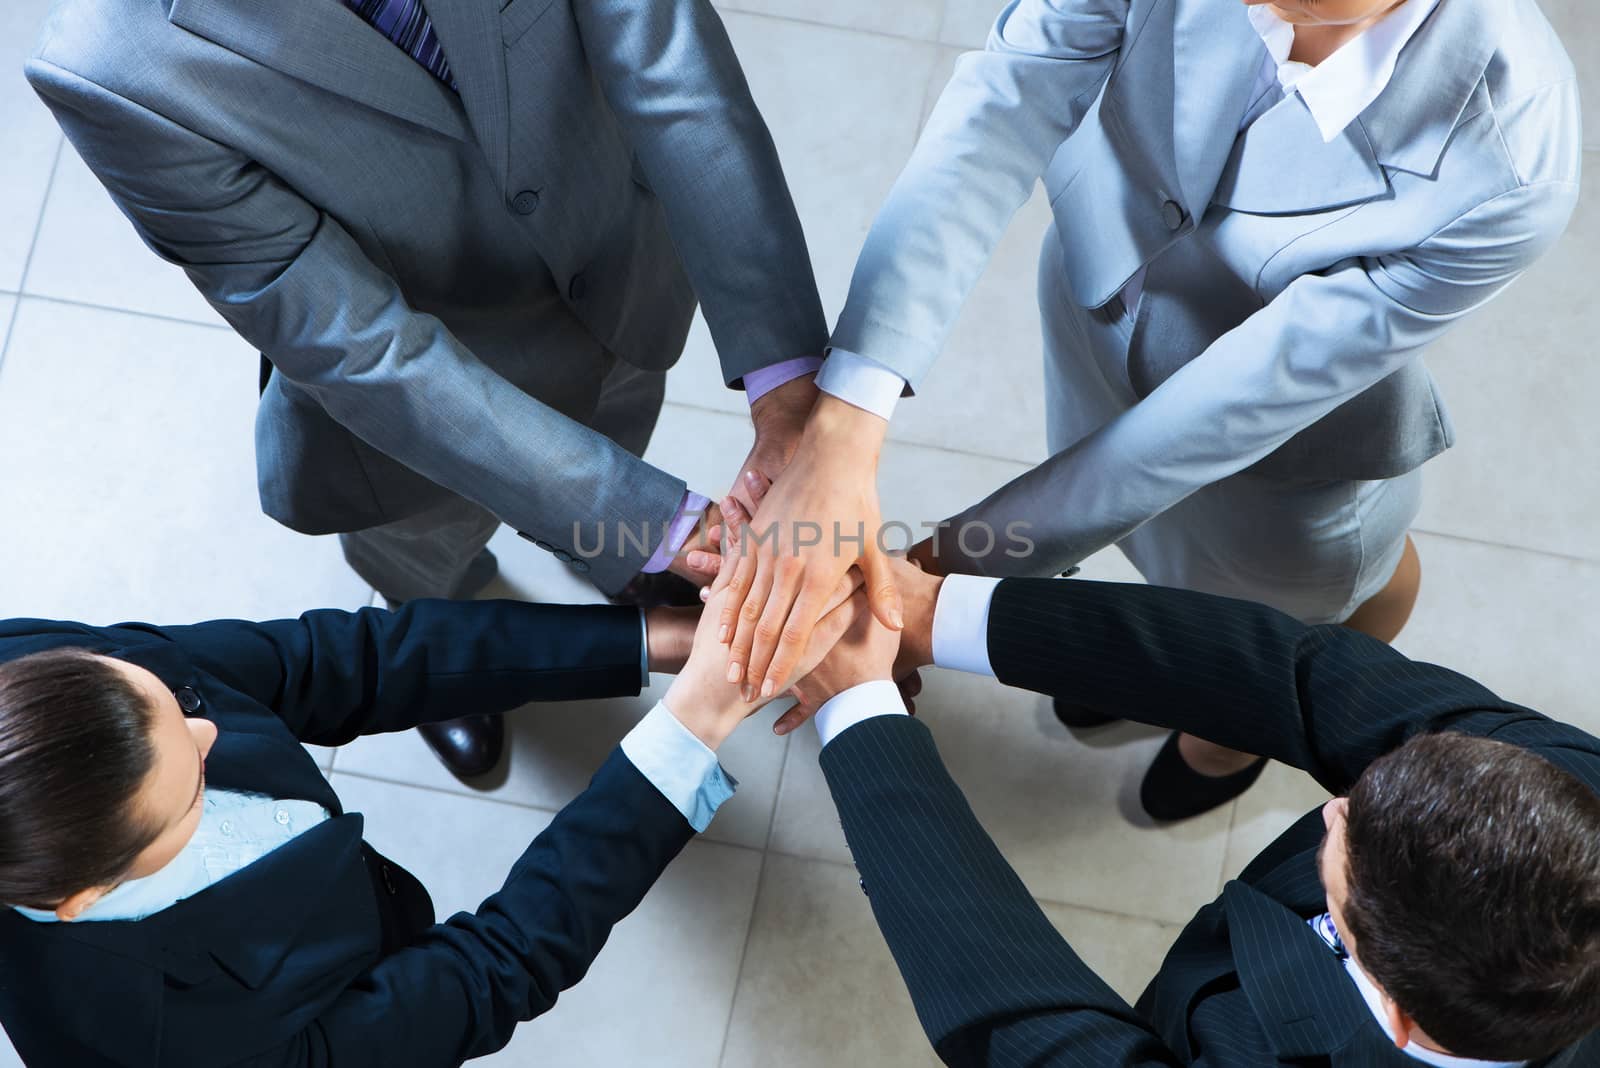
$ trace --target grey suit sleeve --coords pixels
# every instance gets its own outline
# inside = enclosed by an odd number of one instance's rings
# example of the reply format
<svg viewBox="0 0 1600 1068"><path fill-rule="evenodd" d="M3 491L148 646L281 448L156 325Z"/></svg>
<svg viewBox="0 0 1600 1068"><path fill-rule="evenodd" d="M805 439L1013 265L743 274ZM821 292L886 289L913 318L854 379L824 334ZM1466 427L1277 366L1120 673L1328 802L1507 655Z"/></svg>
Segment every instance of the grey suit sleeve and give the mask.
<svg viewBox="0 0 1600 1068"><path fill-rule="evenodd" d="M721 359L725 380L733 386L749 371L790 358L820 354L827 341L827 329L804 236L771 136L751 97L743 72L722 24L708 0L575 0L573 5L588 60L664 208L672 238L699 299Z"/></svg>
<svg viewBox="0 0 1600 1068"><path fill-rule="evenodd" d="M525 394L472 355L437 318L411 309L395 281L372 262L345 229L254 161L51 63L35 58L27 67L28 78L146 244L163 258L182 267L200 292L243 338L261 350L281 373L310 392L332 417L376 448L447 488L476 501L517 529L556 545L573 545L574 524L658 525L675 513L685 483L640 461L616 444ZM629 545L591 560L591 578L603 589L618 589L643 566L650 550Z"/></svg>
<svg viewBox="0 0 1600 1068"><path fill-rule="evenodd" d="M1078 125L1110 73L1122 42L1129 0L1013 0L1000 15L985 50L963 56L926 125L916 149L874 222L858 261L847 301L832 338L835 347L868 357L896 371L915 388L934 363L963 305L1014 215L1026 201L1056 151Z"/></svg>
<svg viewBox="0 0 1600 1068"><path fill-rule="evenodd" d="M1186 364L1135 406L951 520L954 526L981 521L998 530L1023 522L1035 551L1020 559L998 553L954 565L957 570L994 575L1040 575L1062 570L1130 532L1204 486L1243 470L1344 403L1413 361L1456 322L1500 293L1556 241L1575 207L1577 184L1562 180L1519 186L1474 207L1415 248L1343 261L1318 274L1301 276L1264 307Z"/></svg>

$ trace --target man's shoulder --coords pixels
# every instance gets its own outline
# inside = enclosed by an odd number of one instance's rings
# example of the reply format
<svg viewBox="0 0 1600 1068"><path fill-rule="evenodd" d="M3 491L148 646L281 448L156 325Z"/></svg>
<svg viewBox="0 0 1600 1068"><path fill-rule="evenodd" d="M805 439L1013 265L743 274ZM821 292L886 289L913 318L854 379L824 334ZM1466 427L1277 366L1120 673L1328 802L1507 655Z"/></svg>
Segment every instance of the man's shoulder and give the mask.
<svg viewBox="0 0 1600 1068"><path fill-rule="evenodd" d="M127 71L142 69L146 71L163 63L163 54L174 46L182 32L168 21L165 3L154 0L55 0L41 25L25 65L26 76L36 87L53 74L64 72L112 89Z"/></svg>

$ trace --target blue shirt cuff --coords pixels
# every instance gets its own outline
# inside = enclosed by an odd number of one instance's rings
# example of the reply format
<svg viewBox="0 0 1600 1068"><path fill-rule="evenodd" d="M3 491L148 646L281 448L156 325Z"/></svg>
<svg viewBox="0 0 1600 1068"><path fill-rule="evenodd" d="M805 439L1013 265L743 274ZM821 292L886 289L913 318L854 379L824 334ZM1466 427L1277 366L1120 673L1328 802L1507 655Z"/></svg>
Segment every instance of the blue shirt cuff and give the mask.
<svg viewBox="0 0 1600 1068"><path fill-rule="evenodd" d="M831 351L815 381L817 389L886 420L891 419L898 401L907 384L906 379L881 363L859 354L836 348Z"/></svg>
<svg viewBox="0 0 1600 1068"><path fill-rule="evenodd" d="M697 833L704 831L721 805L734 795L738 782L721 767L714 753L679 721L662 702L658 702L622 741L621 748L630 761L685 818Z"/></svg>

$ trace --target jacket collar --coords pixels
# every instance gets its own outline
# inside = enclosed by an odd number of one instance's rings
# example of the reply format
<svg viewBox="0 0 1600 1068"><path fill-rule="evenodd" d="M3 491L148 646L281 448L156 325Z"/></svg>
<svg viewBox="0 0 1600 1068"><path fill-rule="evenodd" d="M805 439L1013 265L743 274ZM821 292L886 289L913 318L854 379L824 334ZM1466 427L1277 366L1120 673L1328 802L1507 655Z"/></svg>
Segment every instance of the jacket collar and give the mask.
<svg viewBox="0 0 1600 1068"><path fill-rule="evenodd" d="M201 697L202 705L196 714L213 720L218 726L218 737L206 761L208 782L216 787L249 791L283 799L307 800L321 805L336 817L342 814L342 806L331 786L289 735L287 728L266 710L260 717L227 715L217 718L212 685L200 676L180 647L169 639L154 635L149 642L136 642L104 650L105 654L146 668L172 690L189 687ZM138 629L136 625L123 625L122 630Z"/></svg>
<svg viewBox="0 0 1600 1068"><path fill-rule="evenodd" d="M1186 206L1197 219L1211 200L1234 209L1263 214L1299 214L1335 208L1381 196L1388 188L1384 167L1431 175L1450 135L1471 100L1496 44L1482 0L1442 0L1402 51L1387 87L1339 136L1327 143L1300 96L1290 93L1238 138L1232 136L1262 63L1264 46L1240 0L1173 0L1173 155Z"/></svg>
<svg viewBox="0 0 1600 1068"><path fill-rule="evenodd" d="M1370 1064L1404 1066L1408 1060L1396 1050L1397 1060L1373 1060L1370 1051L1372 1033L1384 1037L1339 959L1298 914L1245 883L1234 880L1224 889L1224 901L1234 958L1242 986L1267 1037L1280 1058L1289 1060L1330 1057L1338 1068L1353 1068Z"/></svg>
<svg viewBox="0 0 1600 1068"><path fill-rule="evenodd" d="M472 133L461 106L473 104L464 91L460 101L451 90L337 0L306 3L295 0L170 0L169 19L174 25L289 76L456 139L466 140ZM470 72L472 56L464 56L458 65L455 48L472 51L465 43L447 38L441 29L440 36L454 67ZM479 8L479 3L454 0L431 6L452 13L459 7Z"/></svg>
<svg viewBox="0 0 1600 1068"><path fill-rule="evenodd" d="M1223 896L1234 960L1241 985L1270 1043L1283 1061L1327 1057L1333 1068L1421 1068L1423 1063L1394 1048L1339 959L1297 913L1263 891L1241 880L1228 883ZM1593 1056L1594 1035L1583 1042L1535 1064L1532 1068L1577 1068L1580 1055ZM1281 885L1299 899L1305 879L1293 873Z"/></svg>
<svg viewBox="0 0 1600 1068"><path fill-rule="evenodd" d="M1364 129L1378 161L1386 167L1425 176L1432 175L1450 137L1471 100L1494 53L1499 35L1493 31L1498 19L1483 0L1442 0L1400 55L1395 73L1386 89L1356 120Z"/></svg>

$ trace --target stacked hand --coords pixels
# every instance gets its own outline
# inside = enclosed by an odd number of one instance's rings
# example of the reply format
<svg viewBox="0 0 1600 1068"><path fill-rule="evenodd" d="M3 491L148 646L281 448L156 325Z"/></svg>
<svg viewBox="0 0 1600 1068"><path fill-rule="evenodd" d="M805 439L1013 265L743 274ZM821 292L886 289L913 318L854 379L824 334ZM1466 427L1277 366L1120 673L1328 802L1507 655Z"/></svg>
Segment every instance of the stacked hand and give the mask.
<svg viewBox="0 0 1600 1068"><path fill-rule="evenodd" d="M724 646L717 638L721 609L725 606L734 569L732 555L724 556L724 563L713 585L701 595L707 604L696 627L686 663L663 699L669 710L696 736L714 750L745 719L771 700L750 688L728 681ZM854 622L857 604L851 599L854 581L842 580L831 599L832 607L817 624L797 663L800 672L810 672ZM730 548L738 546L738 534L728 529L719 540ZM742 516L742 511L735 501L726 500L721 507Z"/></svg>
<svg viewBox="0 0 1600 1068"><path fill-rule="evenodd" d="M789 461L776 476L769 469L753 479L749 460L736 488L756 510L737 552L727 554L734 571L725 581L726 593L716 610L718 640L728 644L726 679L749 686L755 695L771 699L798 675L818 621L832 608L852 566L862 575L872 613L891 629L902 627L902 608L888 560L877 541L881 522L875 482L878 455L887 426L884 420L828 395L816 400ZM781 459L795 423L789 419L767 445L758 427L758 450L769 449ZM768 478L775 479L762 498L757 494Z"/></svg>

